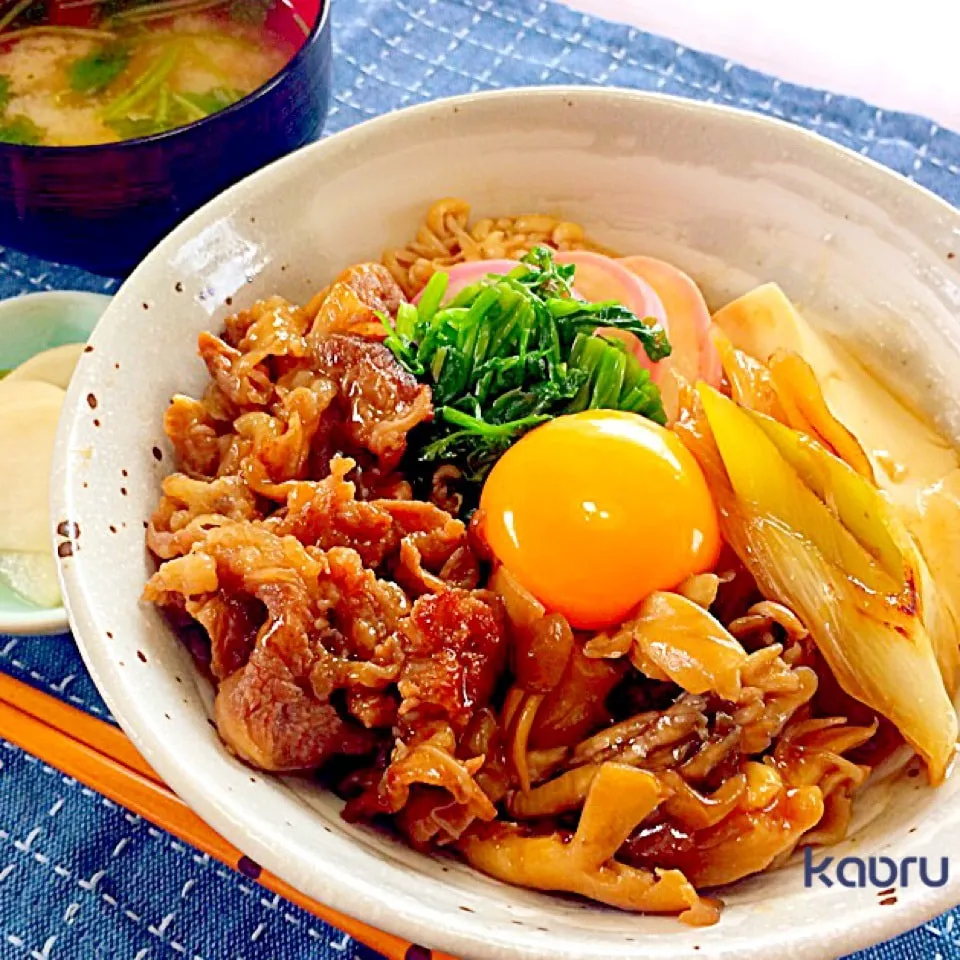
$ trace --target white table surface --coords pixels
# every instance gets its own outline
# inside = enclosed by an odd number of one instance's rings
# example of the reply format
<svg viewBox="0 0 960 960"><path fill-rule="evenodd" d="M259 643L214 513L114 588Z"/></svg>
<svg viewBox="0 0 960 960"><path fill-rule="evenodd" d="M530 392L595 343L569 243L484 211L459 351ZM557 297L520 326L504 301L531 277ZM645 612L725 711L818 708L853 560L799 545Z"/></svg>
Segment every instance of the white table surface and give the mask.
<svg viewBox="0 0 960 960"><path fill-rule="evenodd" d="M960 131L960 0L702 0L565 0L572 8L629 23L647 31L667 36L683 45L733 59L786 80L862 98L885 109L900 110L926 115L941 125Z"/></svg>

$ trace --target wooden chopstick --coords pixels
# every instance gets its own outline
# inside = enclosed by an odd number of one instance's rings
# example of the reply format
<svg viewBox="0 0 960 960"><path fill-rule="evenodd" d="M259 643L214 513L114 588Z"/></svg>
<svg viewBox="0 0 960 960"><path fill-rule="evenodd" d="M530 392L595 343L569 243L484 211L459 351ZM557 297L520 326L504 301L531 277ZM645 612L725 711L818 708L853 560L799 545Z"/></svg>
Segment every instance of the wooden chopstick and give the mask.
<svg viewBox="0 0 960 960"><path fill-rule="evenodd" d="M108 757L160 785L165 785L157 773L150 767L124 734L117 728L11 677L0 670L0 700L16 708L73 739Z"/></svg>
<svg viewBox="0 0 960 960"><path fill-rule="evenodd" d="M255 863L213 830L172 793L119 730L0 671L0 736L222 863L266 887L392 960L455 960L449 956L420 947L319 904Z"/></svg>

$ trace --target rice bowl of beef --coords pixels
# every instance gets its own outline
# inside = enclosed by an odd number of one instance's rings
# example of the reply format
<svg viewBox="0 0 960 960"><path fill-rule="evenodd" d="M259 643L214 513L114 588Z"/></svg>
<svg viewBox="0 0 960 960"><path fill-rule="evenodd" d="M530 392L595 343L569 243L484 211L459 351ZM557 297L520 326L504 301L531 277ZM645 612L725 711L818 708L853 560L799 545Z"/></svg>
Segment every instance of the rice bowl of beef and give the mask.
<svg viewBox="0 0 960 960"><path fill-rule="evenodd" d="M729 597L721 543L735 550L755 528L730 525L747 503L773 510L777 486L752 485L742 457L761 448L808 492L827 468L851 497L887 514L868 486L872 400L836 421L788 392L761 409L755 360L769 365L770 384L809 383L801 367L768 349L750 319L793 300L816 331L883 371L915 371L895 392L927 419L949 473L960 417L955 393L960 347L950 305L959 281L950 254L958 215L917 187L798 129L728 110L617 90L504 91L419 107L364 125L301 152L245 180L187 221L138 268L111 305L73 379L74 413L61 423L53 521L78 528L60 568L66 604L86 662L115 715L153 766L199 814L252 858L317 900L430 948L475 957L632 957L640 940L652 956L831 956L895 934L950 906L953 884L898 888L896 903L879 906L875 890L805 887L800 833L832 856L937 856L955 837L951 663L955 656L929 613L923 627L930 655L910 662L929 691L921 711L872 674L846 675L831 654L854 638L819 630L811 596L751 567L763 607ZM643 538L662 545L656 565L636 556L622 584L609 540L583 539L557 506L563 484L592 482L597 470L574 471L597 449L583 424L628 444L602 448L610 477L645 478L631 496L665 505L680 486L688 509L644 512ZM779 815L797 834L736 875L680 848L663 848L655 807L678 819L698 795L755 817ZM296 672L286 640L282 677L263 651L272 641L212 644L198 666L176 631L264 621L295 639L322 627L324 657L277 695L287 736L247 707ZM846 515L852 543L872 543L866 559L846 545L841 556L879 589L912 565L929 590L942 583L936 547L911 548L896 517L869 531ZM502 328L503 352L450 374L454 336L494 302L516 318L521 300L553 333L531 326L520 349ZM648 624L665 619L714 631L710 682L661 660ZM603 710L572 731L549 700L568 671L604 671ZM663 286L653 258L691 276L722 336L707 343L697 328L672 322L675 287ZM714 756L736 727L741 767L696 779L693 747L655 738L685 725ZM833 802L786 755L834 755L850 789ZM561 526L583 562L569 581L546 533L512 539L493 521L509 515L528 532ZM516 406L503 371L529 346L545 384L525 382L540 405ZM519 663L516 638L531 609L549 621L532 672ZM869 709L837 725L822 704L831 677ZM631 849L597 854L596 839L624 807ZM263 584L251 599L209 605L218 581ZM456 810L418 800L405 808L411 783L451 790ZM505 772L474 759L493 756L484 708L507 741ZM811 509L777 516L820 544ZM140 362L162 316L165 353L145 372ZM709 426L715 449L671 429L690 419ZM473 213L428 213L439 196L469 198ZM857 752L883 728L905 749ZM698 400L669 388L671 371L697 382ZM459 779L422 780L425 755ZM417 734L399 744L379 732L399 728L415 717ZM566 862L550 838L601 859ZM758 720L757 705L777 702L780 727ZM576 587L598 574L608 605ZM686 523L685 552L668 550L669 533ZM674 360L653 332L661 306ZM656 448L676 469L660 476L648 454ZM555 481L516 492L537 468ZM631 668L645 674L647 686L622 686ZM413 448L427 466L416 476L405 459ZM618 739L634 745L635 764L613 749ZM670 716L653 738L649 711ZM435 672L442 662L455 682L452 694ZM922 608L950 611L927 591ZM821 380L836 418L840 400ZM320 781L299 774L328 764ZM777 651L756 638L772 630Z"/></svg>

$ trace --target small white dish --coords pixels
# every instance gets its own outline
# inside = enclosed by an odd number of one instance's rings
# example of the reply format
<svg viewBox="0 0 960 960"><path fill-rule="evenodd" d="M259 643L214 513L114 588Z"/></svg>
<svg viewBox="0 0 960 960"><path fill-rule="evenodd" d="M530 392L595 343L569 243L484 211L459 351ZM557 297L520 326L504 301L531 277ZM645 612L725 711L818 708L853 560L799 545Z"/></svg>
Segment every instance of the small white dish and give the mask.
<svg viewBox="0 0 960 960"><path fill-rule="evenodd" d="M86 342L111 299L106 295L76 291L58 291L29 294L0 301L0 370L10 370L41 351L64 344ZM0 633L13 635L56 634L69 629L65 607L41 608L29 603L0 582Z"/></svg>
<svg viewBox="0 0 960 960"><path fill-rule="evenodd" d="M144 545L143 526L159 499L161 479L175 467L161 424L172 393L201 394L208 377L195 349L200 331L219 330L226 315L274 293L303 303L343 267L409 238L431 201L446 195L466 197L477 214L548 212L584 223L598 240L618 250L668 258L697 277L715 306L762 280L777 280L817 325L837 330L876 370L897 370L903 394L960 442L960 214L918 186L832 143L790 125L713 105L612 89L551 88L502 91L425 104L371 121L310 146L228 190L173 232L130 277L103 318L69 392L69 414L62 419L53 486L54 517L73 553L60 563L65 600L85 660L110 708L151 764L200 816L253 859L313 898L413 942L470 960L706 960L833 958L904 932L960 901L960 869L937 889L911 884L881 898L876 890L804 884L802 860L723 891L726 908L716 927L691 929L670 918L632 915L500 884L449 858L423 856L385 833L341 821L339 799L306 779L266 777L231 758L210 726L211 689L161 614L138 601L153 565ZM937 790L908 777L863 796L852 834L830 856L937 857L960 848L960 776L956 772Z"/></svg>

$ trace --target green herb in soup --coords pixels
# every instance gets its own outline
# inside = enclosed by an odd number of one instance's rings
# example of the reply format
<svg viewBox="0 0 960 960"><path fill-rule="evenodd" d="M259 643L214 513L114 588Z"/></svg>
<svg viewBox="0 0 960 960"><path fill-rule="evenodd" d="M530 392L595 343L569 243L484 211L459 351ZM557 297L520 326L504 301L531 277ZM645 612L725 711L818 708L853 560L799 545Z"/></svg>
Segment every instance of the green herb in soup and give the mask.
<svg viewBox="0 0 960 960"><path fill-rule="evenodd" d="M67 26L59 21L54 0L0 0L0 142L34 145L67 146L103 143L157 134L201 120L237 102L277 74L294 53L291 46L264 26L275 0L158 0L135 2L120 0L73 0L67 8L87 10L83 26Z"/></svg>
<svg viewBox="0 0 960 960"><path fill-rule="evenodd" d="M24 145L40 145L44 139L44 131L26 116L19 115L0 122L0 142Z"/></svg>
<svg viewBox="0 0 960 960"><path fill-rule="evenodd" d="M131 57L130 45L117 41L109 41L93 52L74 61L71 65L69 73L70 88L77 93L86 94L98 93L107 88L122 75L129 65Z"/></svg>
<svg viewBox="0 0 960 960"><path fill-rule="evenodd" d="M6 108L12 97L10 79L0 74L0 142L30 145L34 145L41 142L44 132L26 117L21 115L11 116L6 116Z"/></svg>

